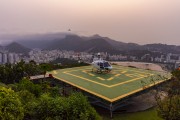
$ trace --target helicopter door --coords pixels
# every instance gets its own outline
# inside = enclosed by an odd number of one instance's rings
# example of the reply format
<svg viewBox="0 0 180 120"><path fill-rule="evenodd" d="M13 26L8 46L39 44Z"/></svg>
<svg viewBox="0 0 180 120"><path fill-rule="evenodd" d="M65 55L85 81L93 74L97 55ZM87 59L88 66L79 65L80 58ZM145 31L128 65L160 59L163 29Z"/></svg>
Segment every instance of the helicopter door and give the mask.
<svg viewBox="0 0 180 120"><path fill-rule="evenodd" d="M100 63L100 69L104 69L103 63Z"/></svg>
<svg viewBox="0 0 180 120"><path fill-rule="evenodd" d="M97 65L100 66L100 63L98 61Z"/></svg>

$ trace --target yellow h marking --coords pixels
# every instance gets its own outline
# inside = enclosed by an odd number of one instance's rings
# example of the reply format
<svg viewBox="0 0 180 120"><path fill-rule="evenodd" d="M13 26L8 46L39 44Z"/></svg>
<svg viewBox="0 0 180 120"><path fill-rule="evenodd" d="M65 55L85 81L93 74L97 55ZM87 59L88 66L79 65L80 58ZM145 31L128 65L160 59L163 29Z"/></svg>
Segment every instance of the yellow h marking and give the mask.
<svg viewBox="0 0 180 120"><path fill-rule="evenodd" d="M70 73L68 72L74 71L78 71L76 70L73 70L69 71L64 71L63 73L76 77L87 81L101 85L109 88L115 87L120 85L132 82L143 78L147 77L149 76L141 75L146 72L139 72L134 74L134 77L140 76L137 78L136 78L123 82L118 83L113 85L107 85L102 83L96 82L98 81L94 81L90 79L89 79L76 75ZM126 76L133 77L132 74L125 74ZM106 80L106 79L100 77L96 77L101 80ZM112 77L108 79L107 80L111 80L115 78L113 77ZM121 73L123 72L124 73L128 71L123 71ZM154 75L152 74L148 75L150 76ZM85 70L83 69L77 69L80 70ZM86 73L88 72L84 71L82 71ZM129 70L132 71L134 70ZM117 71L116 69L115 71Z"/></svg>
<svg viewBox="0 0 180 120"><path fill-rule="evenodd" d="M91 76L96 76L93 74L87 72L87 71L83 71L81 72L86 73L90 75Z"/></svg>
<svg viewBox="0 0 180 120"><path fill-rule="evenodd" d="M128 71L123 71L121 72L122 74L127 72Z"/></svg>
<svg viewBox="0 0 180 120"><path fill-rule="evenodd" d="M116 74L115 77L117 77L121 75L122 74Z"/></svg>
<svg viewBox="0 0 180 120"><path fill-rule="evenodd" d="M106 80L104 78L98 77L97 78L101 80Z"/></svg>
<svg viewBox="0 0 180 120"><path fill-rule="evenodd" d="M57 71L54 70L53 73L56 74L57 74Z"/></svg>
<svg viewBox="0 0 180 120"><path fill-rule="evenodd" d="M82 71L84 73L88 73L86 71Z"/></svg>
<svg viewBox="0 0 180 120"><path fill-rule="evenodd" d="M115 78L113 77L112 77L106 80L111 80Z"/></svg>
<svg viewBox="0 0 180 120"><path fill-rule="evenodd" d="M94 74L88 73L90 76L96 76Z"/></svg>
<svg viewBox="0 0 180 120"><path fill-rule="evenodd" d="M115 77L117 77L121 75L122 74L116 74L114 77L112 77L106 80L113 80L114 78Z"/></svg>

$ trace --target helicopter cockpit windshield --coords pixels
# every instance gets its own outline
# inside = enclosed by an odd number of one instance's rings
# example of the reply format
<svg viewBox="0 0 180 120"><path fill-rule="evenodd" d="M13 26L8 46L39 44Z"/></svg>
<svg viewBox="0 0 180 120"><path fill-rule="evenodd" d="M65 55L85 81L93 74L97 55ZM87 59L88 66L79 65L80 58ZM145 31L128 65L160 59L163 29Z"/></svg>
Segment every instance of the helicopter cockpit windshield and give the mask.
<svg viewBox="0 0 180 120"><path fill-rule="evenodd" d="M102 62L98 63L98 67L99 66L102 68L110 67L110 64L108 62L100 63Z"/></svg>
<svg viewBox="0 0 180 120"><path fill-rule="evenodd" d="M104 62L104 67L110 67L110 64L108 62Z"/></svg>

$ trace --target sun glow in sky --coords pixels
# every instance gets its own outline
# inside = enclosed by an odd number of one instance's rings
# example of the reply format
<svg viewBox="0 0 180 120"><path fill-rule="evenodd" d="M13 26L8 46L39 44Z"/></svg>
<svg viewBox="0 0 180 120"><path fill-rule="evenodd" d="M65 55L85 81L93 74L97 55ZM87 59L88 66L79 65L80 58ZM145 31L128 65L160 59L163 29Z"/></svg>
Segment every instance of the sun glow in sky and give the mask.
<svg viewBox="0 0 180 120"><path fill-rule="evenodd" d="M59 32L65 32L70 28L75 33L83 35L88 35L99 34L103 36L107 36L114 39L125 42L134 42L142 44L149 43L159 43L176 44L180 45L180 13L180 0L0 0L0 34L10 34L15 33L19 34L34 33Z"/></svg>

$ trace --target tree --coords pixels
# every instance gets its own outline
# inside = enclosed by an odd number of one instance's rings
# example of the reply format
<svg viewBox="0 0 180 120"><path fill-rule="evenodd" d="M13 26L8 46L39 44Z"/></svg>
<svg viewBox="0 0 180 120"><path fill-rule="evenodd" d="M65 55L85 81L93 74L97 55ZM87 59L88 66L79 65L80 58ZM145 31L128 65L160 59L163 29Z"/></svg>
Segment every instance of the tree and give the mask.
<svg viewBox="0 0 180 120"><path fill-rule="evenodd" d="M22 104L25 105L29 102L31 102L35 100L35 95L30 92L26 90L20 90L22 91L18 91L17 94L18 95L20 99Z"/></svg>
<svg viewBox="0 0 180 120"><path fill-rule="evenodd" d="M87 120L97 120L101 119L95 110L89 103L86 97L84 96L80 93L74 93L66 99L69 99L67 100L69 105L68 110L68 119L72 119Z"/></svg>
<svg viewBox="0 0 180 120"><path fill-rule="evenodd" d="M20 98L20 100L23 106L24 110L24 119L31 119L31 115L33 111L34 113L33 109L32 109L36 100L36 99L35 95L30 92L26 90L20 90L22 91L18 91L17 93Z"/></svg>
<svg viewBox="0 0 180 120"><path fill-rule="evenodd" d="M178 70L176 70L172 72L172 76L173 76L171 81L160 89L156 95L155 97L157 102L158 108L158 115L162 118L166 120L179 120L180 116L180 71Z"/></svg>
<svg viewBox="0 0 180 120"><path fill-rule="evenodd" d="M42 92L42 87L38 84L34 84L33 82L26 78L23 78L20 82L15 85L17 85L17 89L16 87L17 91L19 91L26 90L33 94L37 97L38 97L42 94L43 90Z"/></svg>
<svg viewBox="0 0 180 120"><path fill-rule="evenodd" d="M13 90L5 88L6 87L0 87L0 119L3 120L22 120L24 116L24 110L19 97Z"/></svg>
<svg viewBox="0 0 180 120"><path fill-rule="evenodd" d="M51 97L56 97L60 96L60 88L56 86L55 87L51 87L51 89L49 91Z"/></svg>
<svg viewBox="0 0 180 120"><path fill-rule="evenodd" d="M39 74L42 74L43 69L38 65L36 65L36 63L31 61L31 62L27 64L22 60L23 61L21 61L16 64L10 64L0 65L0 79L1 79L3 83L8 84L16 83L20 81L23 77L27 77L32 76Z"/></svg>
<svg viewBox="0 0 180 120"><path fill-rule="evenodd" d="M43 72L44 76L45 79L46 72L52 70L51 66L49 65L51 64L47 64L43 63L44 64L40 64L40 67Z"/></svg>
<svg viewBox="0 0 180 120"><path fill-rule="evenodd" d="M45 119L52 120L56 119L59 120L97 120L101 119L99 115L96 113L95 109L91 107L87 100L82 94L78 93L74 93L67 98L63 97L57 97L53 98L48 94L43 94L37 101L37 103L32 110L34 111L34 114L32 115L34 119L47 120Z"/></svg>
<svg viewBox="0 0 180 120"><path fill-rule="evenodd" d="M175 96L169 97L164 98L160 103L159 101L158 108L158 113L160 117L166 120L179 120L180 116L180 96L176 95Z"/></svg>

